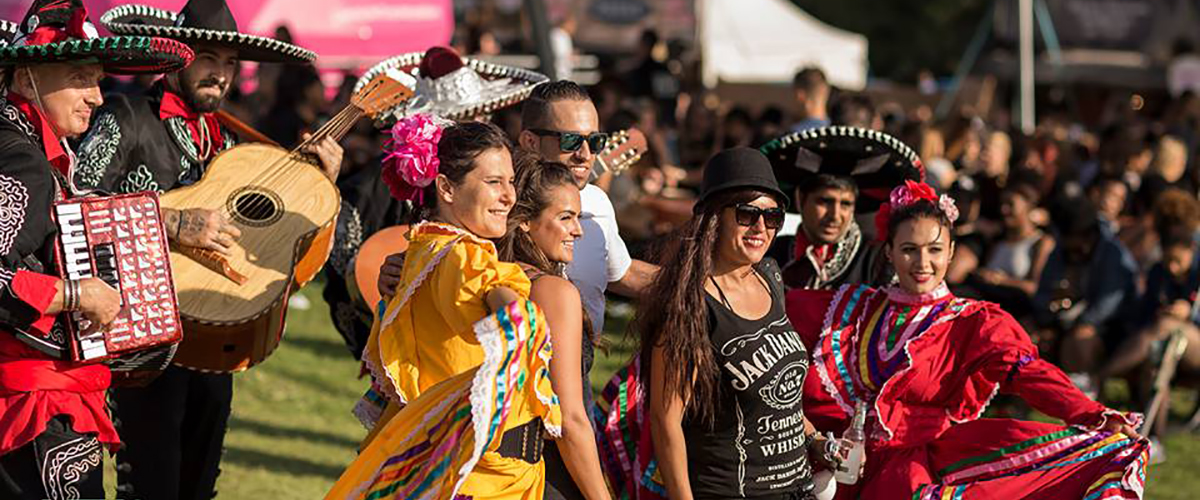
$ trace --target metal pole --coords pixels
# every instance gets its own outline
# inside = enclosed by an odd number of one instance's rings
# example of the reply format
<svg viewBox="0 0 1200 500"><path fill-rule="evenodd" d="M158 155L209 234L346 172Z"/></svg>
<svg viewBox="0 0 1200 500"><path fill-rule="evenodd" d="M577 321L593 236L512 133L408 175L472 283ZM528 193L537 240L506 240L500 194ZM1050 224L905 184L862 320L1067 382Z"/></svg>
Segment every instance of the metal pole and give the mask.
<svg viewBox="0 0 1200 500"><path fill-rule="evenodd" d="M993 2L985 12L974 34L956 68L953 78L941 97L935 112L935 116L939 121L948 115L961 89L961 85L970 72L982 51L992 29L993 17L996 6Z"/></svg>
<svg viewBox="0 0 1200 500"><path fill-rule="evenodd" d="M1034 31L1033 0L1018 0L1019 9L1020 91L1020 128L1025 135L1032 135L1035 127L1034 90Z"/></svg>
<svg viewBox="0 0 1200 500"><path fill-rule="evenodd" d="M540 60L539 69L552 80L568 77L570 75L557 75L556 60L553 47L550 41L550 28L543 0L524 0L526 11L529 17L532 37L536 47L536 52Z"/></svg>

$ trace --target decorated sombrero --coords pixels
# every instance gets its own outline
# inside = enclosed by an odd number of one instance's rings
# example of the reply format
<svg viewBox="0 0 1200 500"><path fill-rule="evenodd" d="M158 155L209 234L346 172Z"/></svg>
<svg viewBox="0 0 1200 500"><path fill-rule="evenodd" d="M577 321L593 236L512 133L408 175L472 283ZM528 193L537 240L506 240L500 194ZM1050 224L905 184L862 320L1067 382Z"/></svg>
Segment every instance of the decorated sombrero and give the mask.
<svg viewBox="0 0 1200 500"><path fill-rule="evenodd" d="M107 72L119 74L162 73L175 71L188 65L194 57L193 51L184 44L168 39L143 36L99 37L81 0L35 0L19 25L5 21L0 33L0 66L10 66L72 62L101 64Z"/></svg>
<svg viewBox="0 0 1200 500"><path fill-rule="evenodd" d="M204 43L227 46L236 49L241 60L263 62L300 63L310 62L316 58L315 53L298 46L271 38L238 32L237 24L225 0L190 0L179 13L143 5L119 5L101 15L101 21L113 34L126 35L142 35L168 38L188 44Z"/></svg>
<svg viewBox="0 0 1200 500"><path fill-rule="evenodd" d="M924 166L914 151L895 137L873 130L844 126L829 126L790 133L765 144L760 149L772 163L777 179L789 192L819 173L852 179L858 187L860 194L856 208L859 213L874 212L887 197L892 189L908 180L923 181L925 176Z"/></svg>
<svg viewBox="0 0 1200 500"><path fill-rule="evenodd" d="M549 80L545 75L520 68L495 64L475 59L462 57L452 49L445 47L433 47L424 53L414 52L391 57L368 69L357 82L355 92L381 73L401 73L416 80L415 96L385 113L380 114L380 122L385 125L398 119L417 113L428 113L450 120L464 120L486 115L500 109L517 103L527 98L536 86Z"/></svg>

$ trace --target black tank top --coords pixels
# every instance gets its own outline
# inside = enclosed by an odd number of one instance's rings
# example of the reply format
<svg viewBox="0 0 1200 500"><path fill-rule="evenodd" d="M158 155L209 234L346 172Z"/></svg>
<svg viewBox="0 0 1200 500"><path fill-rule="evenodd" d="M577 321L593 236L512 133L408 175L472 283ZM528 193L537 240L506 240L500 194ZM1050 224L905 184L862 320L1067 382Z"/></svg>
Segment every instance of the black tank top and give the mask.
<svg viewBox="0 0 1200 500"><path fill-rule="evenodd" d="M706 295L711 339L720 373L720 386L713 427L687 417L684 423L690 484L695 498L786 497L808 489L811 483L801 398L808 365L808 354L785 314L783 284L777 263L769 259L757 266L756 271L770 290L773 305L762 319L748 320L736 315L721 299Z"/></svg>

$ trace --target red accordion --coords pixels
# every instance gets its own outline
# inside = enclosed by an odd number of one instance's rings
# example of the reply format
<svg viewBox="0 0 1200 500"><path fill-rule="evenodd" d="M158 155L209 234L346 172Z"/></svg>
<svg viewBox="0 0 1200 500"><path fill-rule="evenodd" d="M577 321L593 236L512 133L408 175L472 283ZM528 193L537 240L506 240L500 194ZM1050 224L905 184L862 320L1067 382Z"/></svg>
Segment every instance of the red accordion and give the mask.
<svg viewBox="0 0 1200 500"><path fill-rule="evenodd" d="M66 325L66 350L73 361L96 362L116 359L143 350L175 344L183 338L171 271L168 241L161 219L157 195L151 192L112 196L79 198L55 203L53 215L59 229L56 255L62 278L76 280L91 277L100 278L120 293L123 306L117 318L107 329L83 336L88 322L78 313L71 313Z"/></svg>

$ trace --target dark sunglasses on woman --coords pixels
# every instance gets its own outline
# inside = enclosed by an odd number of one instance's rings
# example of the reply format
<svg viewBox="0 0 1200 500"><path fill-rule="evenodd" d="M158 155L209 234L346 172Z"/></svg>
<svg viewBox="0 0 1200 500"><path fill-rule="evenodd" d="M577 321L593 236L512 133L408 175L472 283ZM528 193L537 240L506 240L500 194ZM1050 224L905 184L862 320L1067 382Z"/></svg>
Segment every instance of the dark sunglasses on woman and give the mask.
<svg viewBox="0 0 1200 500"><path fill-rule="evenodd" d="M736 219L737 223L742 226L754 226L760 217L762 217L766 228L772 230L776 230L782 227L785 215L783 210L777 207L766 209L743 203L734 206Z"/></svg>
<svg viewBox="0 0 1200 500"><path fill-rule="evenodd" d="M587 135L571 132L565 132L542 129L530 129L531 132L539 136L546 136L557 137L559 141L559 147L562 152L574 152L579 150L586 141L592 153L598 153L605 148L610 137L608 133L596 132Z"/></svg>

